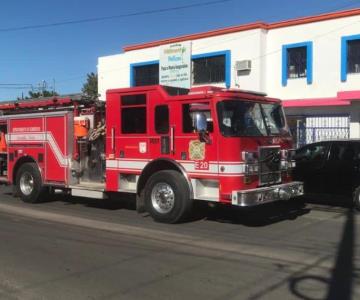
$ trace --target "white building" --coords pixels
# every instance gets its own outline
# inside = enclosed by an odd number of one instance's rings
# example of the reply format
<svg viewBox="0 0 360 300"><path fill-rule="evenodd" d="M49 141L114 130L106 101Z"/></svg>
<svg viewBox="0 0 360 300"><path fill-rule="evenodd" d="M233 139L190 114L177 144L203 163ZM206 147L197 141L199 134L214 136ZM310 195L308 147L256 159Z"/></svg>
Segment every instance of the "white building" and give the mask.
<svg viewBox="0 0 360 300"><path fill-rule="evenodd" d="M103 100L107 89L159 83L159 58L160 46L179 42L192 41L193 76L192 81L193 86L207 84L212 84L228 87L259 91L283 100L290 126L301 144L312 141L330 138L360 138L360 9L344 11L274 23L254 23L210 31L125 47L123 53L99 58L98 66L99 82L99 92Z"/></svg>

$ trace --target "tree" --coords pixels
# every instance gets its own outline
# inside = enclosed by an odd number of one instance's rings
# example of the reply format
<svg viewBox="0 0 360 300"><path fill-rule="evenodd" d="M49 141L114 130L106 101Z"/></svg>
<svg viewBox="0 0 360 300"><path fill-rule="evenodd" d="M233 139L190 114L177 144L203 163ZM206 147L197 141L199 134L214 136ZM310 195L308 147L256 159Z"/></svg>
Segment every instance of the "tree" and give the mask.
<svg viewBox="0 0 360 300"><path fill-rule="evenodd" d="M91 98L89 99L94 100L98 99L98 75L92 72L87 74L87 79L83 86L82 91L86 97Z"/></svg>
<svg viewBox="0 0 360 300"><path fill-rule="evenodd" d="M47 97L59 96L57 95L59 94L54 91L50 91L43 89L45 90L37 91L30 91L28 92L28 96L17 97L17 99L18 101L23 100L33 99Z"/></svg>
<svg viewBox="0 0 360 300"><path fill-rule="evenodd" d="M43 90L38 92L30 91L29 92L29 97L25 97L30 99L46 97L58 96L58 94L54 91Z"/></svg>

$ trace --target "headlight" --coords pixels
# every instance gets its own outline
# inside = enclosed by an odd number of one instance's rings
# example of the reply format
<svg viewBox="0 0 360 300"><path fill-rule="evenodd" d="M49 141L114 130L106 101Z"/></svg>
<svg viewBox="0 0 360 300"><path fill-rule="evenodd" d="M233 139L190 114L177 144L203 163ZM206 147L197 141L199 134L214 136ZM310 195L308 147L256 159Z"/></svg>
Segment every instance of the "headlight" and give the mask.
<svg viewBox="0 0 360 300"><path fill-rule="evenodd" d="M258 164L246 164L245 167L245 171L246 175L254 175L258 174L259 168Z"/></svg>
<svg viewBox="0 0 360 300"><path fill-rule="evenodd" d="M281 160L281 170L286 170L290 167L290 163L289 162L285 160Z"/></svg>

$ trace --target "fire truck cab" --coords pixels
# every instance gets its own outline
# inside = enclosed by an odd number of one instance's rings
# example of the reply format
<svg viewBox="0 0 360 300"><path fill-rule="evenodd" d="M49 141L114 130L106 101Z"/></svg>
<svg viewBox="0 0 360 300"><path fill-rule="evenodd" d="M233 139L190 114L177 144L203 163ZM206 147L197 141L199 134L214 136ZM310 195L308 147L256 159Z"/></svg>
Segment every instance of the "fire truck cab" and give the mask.
<svg viewBox="0 0 360 300"><path fill-rule="evenodd" d="M71 98L49 99L44 102L26 102L11 106L0 105L3 115L0 119L0 126L6 135L6 170L2 169L2 180L15 185L17 192L24 201L37 202L46 194L56 189L67 191L74 196L101 198L113 197L122 192L136 194L138 211L146 210L156 221L168 223L178 222L190 212L194 199L244 207L254 206L274 201L289 199L303 194L303 183L291 181L291 172L295 162L291 138L286 122L280 100L269 98L257 93L213 87L204 87L188 90L159 86L147 86L112 90L107 91L106 110L103 105Z"/></svg>

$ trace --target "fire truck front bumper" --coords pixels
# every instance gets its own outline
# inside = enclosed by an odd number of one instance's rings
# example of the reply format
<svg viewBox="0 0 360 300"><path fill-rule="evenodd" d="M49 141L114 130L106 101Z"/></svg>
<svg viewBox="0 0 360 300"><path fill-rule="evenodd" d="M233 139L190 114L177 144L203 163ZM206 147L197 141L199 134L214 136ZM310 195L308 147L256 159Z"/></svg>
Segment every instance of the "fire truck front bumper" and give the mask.
<svg viewBox="0 0 360 300"><path fill-rule="evenodd" d="M237 206L246 207L250 207L281 200L288 200L292 198L300 196L304 194L303 183L301 182L293 182L265 187L248 190L236 191L232 192L232 204Z"/></svg>

